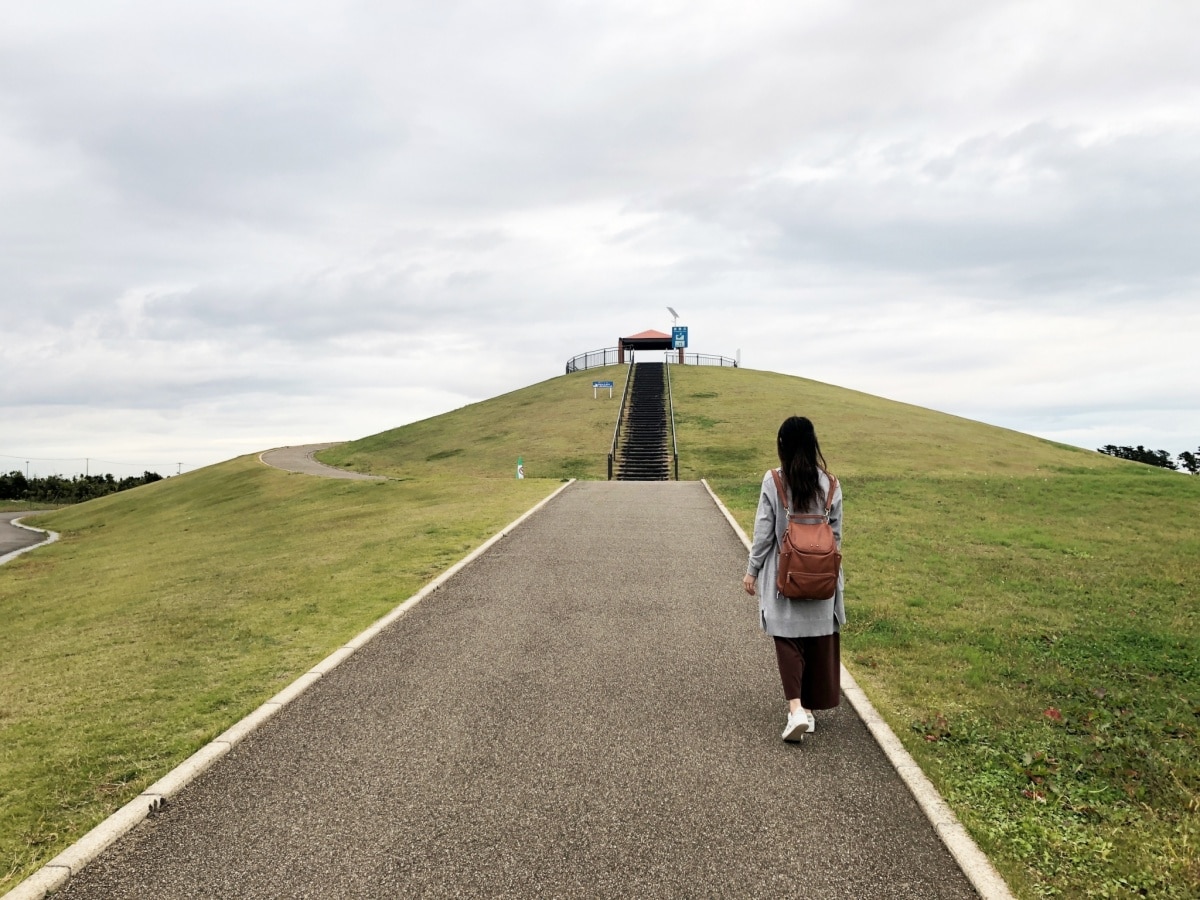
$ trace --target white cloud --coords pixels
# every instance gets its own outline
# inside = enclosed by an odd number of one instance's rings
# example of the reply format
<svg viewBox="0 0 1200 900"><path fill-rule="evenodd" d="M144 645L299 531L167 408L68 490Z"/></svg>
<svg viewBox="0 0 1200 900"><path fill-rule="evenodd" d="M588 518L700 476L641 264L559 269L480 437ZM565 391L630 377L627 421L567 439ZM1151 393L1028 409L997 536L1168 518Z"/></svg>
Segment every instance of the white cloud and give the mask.
<svg viewBox="0 0 1200 900"><path fill-rule="evenodd" d="M454 2L411 5L325 2L179 5L114 0L15 7L0 34L0 402L0 453L183 459L188 467L281 443L360 436L555 375L570 355L615 343L617 335L671 324L665 306L679 308L697 349L824 380L1080 444L1143 443L1177 451L1200 444L1200 404L1194 401L1198 222L1200 83L1192 44L1200 12L1191 2L806 3ZM793 337L816 333L832 351L798 361Z"/></svg>

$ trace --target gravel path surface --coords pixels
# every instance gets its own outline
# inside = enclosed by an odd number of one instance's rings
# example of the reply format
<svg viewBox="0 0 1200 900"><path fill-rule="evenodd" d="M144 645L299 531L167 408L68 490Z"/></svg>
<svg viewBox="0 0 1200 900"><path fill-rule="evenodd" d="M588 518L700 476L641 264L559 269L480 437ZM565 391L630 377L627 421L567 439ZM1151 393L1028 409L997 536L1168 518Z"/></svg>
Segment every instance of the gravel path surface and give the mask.
<svg viewBox="0 0 1200 900"><path fill-rule="evenodd" d="M768 639L757 629L754 602L739 589L746 552L700 483L581 482L570 488L246 739L204 775L76 876L56 898L716 897L965 898L976 895L870 735L849 706L817 714L818 730L798 746L779 741L785 711Z"/></svg>
<svg viewBox="0 0 1200 900"><path fill-rule="evenodd" d="M386 480L381 476L370 475L346 470L326 465L314 459L315 452L337 445L332 443L311 444L280 448L266 451L260 454L260 460L267 465L291 472L351 480Z"/></svg>

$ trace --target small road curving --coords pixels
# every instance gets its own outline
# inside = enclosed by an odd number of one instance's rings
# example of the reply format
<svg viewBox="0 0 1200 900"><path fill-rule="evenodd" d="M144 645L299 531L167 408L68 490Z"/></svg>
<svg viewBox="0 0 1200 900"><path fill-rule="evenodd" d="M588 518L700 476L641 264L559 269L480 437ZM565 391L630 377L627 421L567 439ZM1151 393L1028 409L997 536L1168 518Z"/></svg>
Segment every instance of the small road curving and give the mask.
<svg viewBox="0 0 1200 900"><path fill-rule="evenodd" d="M24 517L48 511L49 510L21 510L17 511L0 512L0 564L4 564L19 555L43 544L52 542L58 538L57 533L42 529L37 529L19 524L19 520Z"/></svg>
<svg viewBox="0 0 1200 900"><path fill-rule="evenodd" d="M330 442L284 447L265 451L259 455L260 461L271 467L294 473L349 480L370 480L374 481L387 480L382 476L370 475L341 469L321 463L314 458L315 453L330 447L336 446L338 442Z"/></svg>

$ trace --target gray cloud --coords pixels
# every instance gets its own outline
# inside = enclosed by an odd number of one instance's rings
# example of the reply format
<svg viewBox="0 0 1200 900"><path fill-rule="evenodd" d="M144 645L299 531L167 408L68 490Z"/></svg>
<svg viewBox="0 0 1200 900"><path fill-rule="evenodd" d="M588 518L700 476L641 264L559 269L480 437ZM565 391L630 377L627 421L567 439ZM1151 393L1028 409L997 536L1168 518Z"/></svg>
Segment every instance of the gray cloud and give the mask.
<svg viewBox="0 0 1200 900"><path fill-rule="evenodd" d="M7 442L59 447L95 442L122 456L175 443L200 462L272 441L358 436L557 374L566 358L646 327L669 327L668 304L681 310L700 351L744 355L750 366L788 371L1080 443L1200 443L1200 410L1190 397L1195 309L1200 87L1192 43L1200 11L1181 0L1138 5L1021 2L812 5L776 3L396 4L307 1L183 8L134 0L127 3L29 5L10 11L0 41L0 410ZM796 337L818 334L835 350L814 358L796 356Z"/></svg>
<svg viewBox="0 0 1200 900"><path fill-rule="evenodd" d="M1193 212L1199 199L1200 161L1186 150L1195 145L1195 130L1167 129L1090 141L1080 130L1037 124L1013 134L970 137L945 150L917 141L880 146L848 145L835 154L814 155L793 170L755 179L701 185L657 201L657 206L722 228L734 246L740 240L780 266L803 264L919 275L1005 296L1053 295L1066 291L1086 291L1093 302L1144 300L1146 294L1195 288L1200 264L1186 249L1200 239L1200 226Z"/></svg>

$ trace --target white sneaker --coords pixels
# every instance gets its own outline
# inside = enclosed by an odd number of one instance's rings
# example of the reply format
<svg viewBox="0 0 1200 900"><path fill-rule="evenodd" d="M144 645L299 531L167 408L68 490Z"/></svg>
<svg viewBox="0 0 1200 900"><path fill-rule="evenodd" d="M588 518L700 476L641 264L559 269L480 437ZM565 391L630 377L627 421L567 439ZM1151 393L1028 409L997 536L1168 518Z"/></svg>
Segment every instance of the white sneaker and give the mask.
<svg viewBox="0 0 1200 900"><path fill-rule="evenodd" d="M816 723L815 718L811 710L807 710L805 713L807 718L808 728L808 733L812 733L815 732Z"/></svg>
<svg viewBox="0 0 1200 900"><path fill-rule="evenodd" d="M789 742L797 742L802 740L804 734L810 731L812 721L808 712L802 709L794 713L789 713L787 723L782 735L783 740Z"/></svg>

